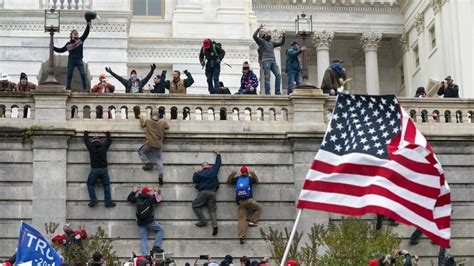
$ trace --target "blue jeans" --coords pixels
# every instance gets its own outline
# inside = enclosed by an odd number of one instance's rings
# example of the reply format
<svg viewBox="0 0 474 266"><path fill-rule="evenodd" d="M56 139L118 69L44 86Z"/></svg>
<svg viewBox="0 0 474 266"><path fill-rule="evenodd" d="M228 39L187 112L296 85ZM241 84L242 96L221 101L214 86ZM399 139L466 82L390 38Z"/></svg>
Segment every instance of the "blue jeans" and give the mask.
<svg viewBox="0 0 474 266"><path fill-rule="evenodd" d="M105 204L110 203L112 202L111 198L110 181L108 171L105 167L104 169L92 169L89 174L87 182L87 186L91 202L97 202L97 199L95 191L95 184L100 177L102 177L103 187L104 185L104 190Z"/></svg>
<svg viewBox="0 0 474 266"><path fill-rule="evenodd" d="M288 82L288 86L287 93L288 95L292 93L293 89L293 85L296 81L296 87L300 86L301 82L301 72L299 71L294 70L290 70L287 72Z"/></svg>
<svg viewBox="0 0 474 266"><path fill-rule="evenodd" d="M276 62L276 61L272 59L270 60L266 60L262 61L262 66L264 71L265 85L265 94L268 95L271 93L270 82L270 71L274 74L275 78L275 95L279 95L281 94L280 90L281 76L279 67Z"/></svg>
<svg viewBox="0 0 474 266"><path fill-rule="evenodd" d="M219 89L219 82L220 68L220 64L216 63L215 62L213 67L206 68L205 74L207 78L208 88L210 94L214 94L217 93L217 89Z"/></svg>
<svg viewBox="0 0 474 266"><path fill-rule="evenodd" d="M154 242L154 246L161 246L162 238L163 240L164 231L161 225L155 221L151 223L143 226L139 226L140 242L141 249L142 253L142 255L148 255L148 237L149 231L155 231L156 233Z"/></svg>
<svg viewBox="0 0 474 266"><path fill-rule="evenodd" d="M69 58L68 60L67 71L67 83L66 88L67 90L71 90L71 86L73 73L75 67L77 67L78 71L79 71L82 84L84 91L88 91L88 85L86 80L86 76L84 66L82 59L73 59Z"/></svg>
<svg viewBox="0 0 474 266"><path fill-rule="evenodd" d="M143 144L140 148L138 152L141 159L144 163L150 163L148 156L149 153L153 153L155 157L156 163L158 167L159 176L163 176L163 167L162 152L160 148L156 148L146 144Z"/></svg>

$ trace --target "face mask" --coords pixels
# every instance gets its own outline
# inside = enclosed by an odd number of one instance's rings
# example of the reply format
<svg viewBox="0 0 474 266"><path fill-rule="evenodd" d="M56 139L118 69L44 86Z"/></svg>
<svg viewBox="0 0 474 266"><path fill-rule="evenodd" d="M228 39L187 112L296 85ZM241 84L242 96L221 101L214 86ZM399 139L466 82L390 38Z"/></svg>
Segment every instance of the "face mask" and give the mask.
<svg viewBox="0 0 474 266"><path fill-rule="evenodd" d="M269 35L265 36L264 38L266 41L270 41L271 40L271 36L267 36Z"/></svg>
<svg viewBox="0 0 474 266"><path fill-rule="evenodd" d="M136 74L132 74L131 77L133 79L137 79L137 75Z"/></svg>

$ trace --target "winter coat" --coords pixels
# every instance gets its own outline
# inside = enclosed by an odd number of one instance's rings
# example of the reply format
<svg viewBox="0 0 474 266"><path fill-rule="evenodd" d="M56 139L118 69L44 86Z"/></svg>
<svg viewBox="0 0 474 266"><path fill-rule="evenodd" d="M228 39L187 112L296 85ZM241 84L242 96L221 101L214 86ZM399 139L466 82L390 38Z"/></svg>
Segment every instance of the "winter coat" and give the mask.
<svg viewBox="0 0 474 266"><path fill-rule="evenodd" d="M21 83L16 84L15 89L15 91L26 92L30 92L28 91L34 90L38 87L37 86L31 82L27 82L27 84L25 86L21 85Z"/></svg>
<svg viewBox="0 0 474 266"><path fill-rule="evenodd" d="M156 148L161 148L163 144L162 143L162 142L164 138L164 134L165 130L169 128L168 122L164 119L160 119L157 121L150 119L145 120L141 119L140 122L141 122L141 126L146 128L145 144L149 145Z"/></svg>
<svg viewBox="0 0 474 266"><path fill-rule="evenodd" d="M201 48L199 58L199 59L202 65L203 63L205 58L207 60L206 65L206 69L209 69L214 67L215 66L220 64L225 55L225 50L222 49L220 45L217 45L217 43L213 41L211 43L211 47L207 49L203 48Z"/></svg>
<svg viewBox="0 0 474 266"><path fill-rule="evenodd" d="M0 91L6 92L10 92L15 91L15 88L16 84L12 82L8 81L7 80L4 84L4 82L0 81Z"/></svg>
<svg viewBox="0 0 474 266"><path fill-rule="evenodd" d="M257 88L259 83L258 79L256 75L253 71L249 70L247 73L242 75L241 80L241 84L239 90L236 94L257 94ZM253 88L253 90L250 89Z"/></svg>
<svg viewBox="0 0 474 266"><path fill-rule="evenodd" d="M132 87L132 78L130 78L126 79L118 75L111 70L110 69L110 74L114 77L120 82L122 83L125 88L125 92L127 93L131 93ZM148 82L152 75L154 71L154 68L151 68L149 72L146 76L146 77L141 80L137 79L139 89L138 93L143 93L143 88Z"/></svg>
<svg viewBox="0 0 474 266"><path fill-rule="evenodd" d="M105 85L105 89L101 82L99 82L92 87L91 92L96 93L102 94L105 93L113 93L115 89L115 87L112 83L106 82Z"/></svg>
<svg viewBox="0 0 474 266"><path fill-rule="evenodd" d="M91 143L89 140L89 136L87 132L85 132L84 135L84 142L89 152L90 158L91 167L92 169L96 169L107 168L107 151L109 148L112 142L112 137L111 139L110 133L106 133L106 139L105 143Z"/></svg>
<svg viewBox="0 0 474 266"><path fill-rule="evenodd" d="M198 172L194 173L193 178L193 183L196 184L195 187L198 191L208 190L212 190L216 191L219 187L218 173L221 165L221 156L219 153L216 157L215 163L212 167L208 167Z"/></svg>
<svg viewBox="0 0 474 266"><path fill-rule="evenodd" d="M160 83L156 83L153 85L153 89L149 92L154 93L160 93L164 94L165 93L165 89L168 89L169 91L169 86L168 88L165 80L166 78L166 70L163 70L160 76Z"/></svg>
<svg viewBox="0 0 474 266"><path fill-rule="evenodd" d="M167 80L166 83L166 87L170 89L169 90L170 94L186 94L186 89L191 86L194 82L194 80L191 74L187 71L183 73L188 77L185 79L180 79L177 83L172 80Z"/></svg>
<svg viewBox="0 0 474 266"><path fill-rule="evenodd" d="M75 40L71 40L65 44L65 46L61 48L54 47L54 51L59 53L63 53L67 51L69 52L68 60L69 59L71 59L82 60L83 56L83 44L87 37L88 37L90 29L90 25L88 23L83 34L79 39Z"/></svg>
<svg viewBox="0 0 474 266"><path fill-rule="evenodd" d="M444 95L444 98L459 98L459 89L458 85L452 84L451 85L447 85L449 86L445 89L442 85L439 89L437 93L439 96Z"/></svg>
<svg viewBox="0 0 474 266"><path fill-rule="evenodd" d="M303 51L296 49L291 48L286 50L286 54L287 58L286 61L285 72L287 73L290 71L295 71L299 72L301 71L301 67L300 62L298 57L301 53Z"/></svg>
<svg viewBox="0 0 474 266"><path fill-rule="evenodd" d="M321 83L321 88L325 94L329 94L331 90L337 91L337 89L342 85L339 83L339 79L337 74L332 67L328 67L325 72L323 78L322 85Z"/></svg>
<svg viewBox="0 0 474 266"><path fill-rule="evenodd" d="M282 40L279 42L273 42L270 40L268 41L264 39L259 37L258 34L261 29L257 29L253 35L253 38L259 47L258 51L259 53L259 62L267 60L275 60L274 48L284 45L285 40L285 36L283 34Z"/></svg>
<svg viewBox="0 0 474 266"><path fill-rule="evenodd" d="M144 219L138 219L137 217L137 225L139 226L143 226L154 222L155 221L154 214L154 206L158 203L155 196L151 196L147 194L139 193L138 197L137 195L136 197L136 193L132 191L127 197L127 201L136 204L139 202L144 202L145 207L149 207L152 208L152 212L150 216Z"/></svg>

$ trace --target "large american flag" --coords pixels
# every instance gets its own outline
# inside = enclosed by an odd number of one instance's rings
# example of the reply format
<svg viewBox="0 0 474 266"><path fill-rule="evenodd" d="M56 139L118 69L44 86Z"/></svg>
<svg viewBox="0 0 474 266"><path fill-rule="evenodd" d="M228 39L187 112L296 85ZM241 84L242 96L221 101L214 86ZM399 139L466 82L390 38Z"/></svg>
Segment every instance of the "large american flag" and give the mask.
<svg viewBox="0 0 474 266"><path fill-rule="evenodd" d="M449 187L444 177L442 168L433 151L422 134L417 130L413 122L399 104L396 96L375 96L339 94L324 138L308 173L297 204L297 208L319 210L347 215L363 215L369 213L381 214L403 223L417 227L441 247L449 248L451 204Z"/></svg>

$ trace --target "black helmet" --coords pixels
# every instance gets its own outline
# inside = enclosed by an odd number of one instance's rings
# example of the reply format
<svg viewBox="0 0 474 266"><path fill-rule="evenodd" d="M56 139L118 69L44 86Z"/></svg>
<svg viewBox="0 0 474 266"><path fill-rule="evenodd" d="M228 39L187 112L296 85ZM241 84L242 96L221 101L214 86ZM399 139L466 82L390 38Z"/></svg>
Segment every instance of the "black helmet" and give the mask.
<svg viewBox="0 0 474 266"><path fill-rule="evenodd" d="M86 11L84 15L84 16L86 20L86 21L90 21L95 19L97 17L97 13L93 11Z"/></svg>

